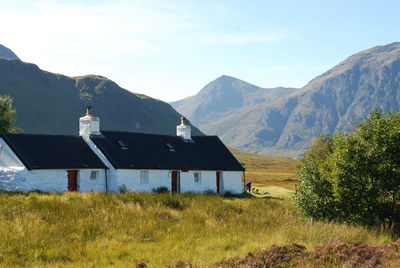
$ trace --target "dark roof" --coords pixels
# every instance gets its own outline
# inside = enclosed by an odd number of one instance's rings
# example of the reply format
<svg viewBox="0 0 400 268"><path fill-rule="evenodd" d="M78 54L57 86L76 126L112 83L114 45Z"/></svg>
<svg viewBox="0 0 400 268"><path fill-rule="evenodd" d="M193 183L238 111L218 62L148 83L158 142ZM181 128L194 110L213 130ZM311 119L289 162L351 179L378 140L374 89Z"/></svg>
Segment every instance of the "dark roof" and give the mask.
<svg viewBox="0 0 400 268"><path fill-rule="evenodd" d="M164 135L148 134L125 132L102 131L102 135L96 136L92 136L91 139L107 158L116 169L146 169L211 170L240 171L245 170L242 166L230 152L217 136L196 136L192 137L192 142L184 141L181 137Z"/></svg>
<svg viewBox="0 0 400 268"><path fill-rule="evenodd" d="M107 168L104 164L81 137L75 136L47 135L21 134L1 134L0 135L25 166L29 169L73 169L96 168Z"/></svg>

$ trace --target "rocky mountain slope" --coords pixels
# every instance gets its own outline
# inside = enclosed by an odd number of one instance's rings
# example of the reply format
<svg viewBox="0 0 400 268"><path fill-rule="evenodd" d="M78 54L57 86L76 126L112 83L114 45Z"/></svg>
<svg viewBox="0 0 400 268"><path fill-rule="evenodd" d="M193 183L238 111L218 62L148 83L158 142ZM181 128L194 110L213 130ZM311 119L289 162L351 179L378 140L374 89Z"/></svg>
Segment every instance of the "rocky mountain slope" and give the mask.
<svg viewBox="0 0 400 268"><path fill-rule="evenodd" d="M205 125L200 125L202 130L209 134L217 134L230 146L254 152L285 156L299 156L308 146L312 138L322 133L331 134L338 129L347 130L351 129L354 123L360 121L376 107L384 111L400 110L400 43L393 43L388 45L376 47L357 53L311 81L304 87L289 94L259 103L245 106L227 114L222 118ZM191 115L177 106L177 110L191 119Z"/></svg>
<svg viewBox="0 0 400 268"><path fill-rule="evenodd" d="M78 119L84 114L86 105L92 105L96 116L101 118L101 129L107 130L128 131L176 135L176 125L179 124L181 115L176 112L169 104L140 94L134 94L120 87L114 82L104 77L92 75L77 77L69 77L40 70L36 65L13 59L0 58L0 95L10 95L14 101L14 106L17 111L16 116L16 126L22 129L24 133L78 134ZM203 134L194 127L193 132L195 136Z"/></svg>
<svg viewBox="0 0 400 268"><path fill-rule="evenodd" d="M0 58L18 59L19 59L18 57L13 51L6 47L0 44Z"/></svg>
<svg viewBox="0 0 400 268"><path fill-rule="evenodd" d="M230 76L223 75L208 84L197 94L179 101L173 102L171 104L174 108L189 118L194 125L205 128L214 122L240 110L241 108L246 107L260 103L268 102L275 99L289 94L297 90L293 88L262 88Z"/></svg>

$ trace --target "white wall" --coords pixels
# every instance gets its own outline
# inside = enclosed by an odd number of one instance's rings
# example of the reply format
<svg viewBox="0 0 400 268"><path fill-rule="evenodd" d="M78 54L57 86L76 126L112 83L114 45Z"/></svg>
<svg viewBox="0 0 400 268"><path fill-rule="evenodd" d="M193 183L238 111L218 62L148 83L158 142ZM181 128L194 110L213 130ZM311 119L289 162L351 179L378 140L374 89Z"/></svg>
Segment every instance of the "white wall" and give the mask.
<svg viewBox="0 0 400 268"><path fill-rule="evenodd" d="M67 172L64 170L33 170L29 171L26 169L21 170L9 169L0 169L0 189L8 191L24 191L39 190L48 192L53 191L62 192L67 190Z"/></svg>
<svg viewBox="0 0 400 268"><path fill-rule="evenodd" d="M140 192L152 192L154 188L162 187L166 187L171 191L171 179L169 175L169 170L142 170L144 171L148 171L148 184L141 184L140 175L140 170L120 169L116 171L116 178L117 186L115 191L119 191L119 186L125 185L129 191Z"/></svg>
<svg viewBox="0 0 400 268"><path fill-rule="evenodd" d="M103 192L106 191L106 185L105 178L106 180L105 174L105 170L103 169L87 169L83 170L79 170L78 175L78 191L82 192L95 191ZM91 172L93 171L98 171L98 177L95 179L91 179Z"/></svg>
<svg viewBox="0 0 400 268"><path fill-rule="evenodd" d="M148 184L141 184L140 177L140 170L134 170L122 169L116 171L116 177L117 187L113 191L118 192L120 187L124 184L129 191L140 192L150 192L159 187L166 187L171 191L171 171L167 170L142 170L144 171L148 171L149 176L149 180ZM180 188L181 192L189 192L202 193L206 191L212 191L216 192L216 171L200 171L201 183L196 183L194 179L194 173L199 171L189 171L187 172L180 172ZM224 171L222 174L222 181L221 194L225 191L230 191L235 193L239 193L243 192L242 172L238 171Z"/></svg>
<svg viewBox="0 0 400 268"><path fill-rule="evenodd" d="M241 171L223 171L223 181L224 185L223 187L224 191L229 191L235 193L241 193L244 191L243 178L243 172Z"/></svg>
<svg viewBox="0 0 400 268"><path fill-rule="evenodd" d="M180 172L180 178L181 192L199 192L199 193L207 191L211 191L216 192L216 171L190 171L186 172ZM196 172L200 172L200 183L196 183L194 180L194 173Z"/></svg>
<svg viewBox="0 0 400 268"><path fill-rule="evenodd" d="M11 149L5 142L1 137L0 140L0 168L10 169L18 169L20 170L26 168L23 164L14 153Z"/></svg>
<svg viewBox="0 0 400 268"><path fill-rule="evenodd" d="M8 191L27 191L38 190L46 192L52 192L50 191L61 192L68 191L68 175L67 170L27 170L26 168L22 169L0 168L0 189ZM95 191L105 191L105 174L104 170L92 169L99 171L99 175L97 179L93 180L90 177L91 169L83 169L78 171L78 192Z"/></svg>
<svg viewBox="0 0 400 268"><path fill-rule="evenodd" d="M216 177L216 171L190 171L188 172L180 172L181 180L181 192L201 192L210 191L217 192ZM243 192L242 172L238 171L222 171L221 182L221 191L222 195L225 191L229 191L235 193L239 193ZM200 172L200 176L201 178L200 183L196 183L194 179L194 172Z"/></svg>

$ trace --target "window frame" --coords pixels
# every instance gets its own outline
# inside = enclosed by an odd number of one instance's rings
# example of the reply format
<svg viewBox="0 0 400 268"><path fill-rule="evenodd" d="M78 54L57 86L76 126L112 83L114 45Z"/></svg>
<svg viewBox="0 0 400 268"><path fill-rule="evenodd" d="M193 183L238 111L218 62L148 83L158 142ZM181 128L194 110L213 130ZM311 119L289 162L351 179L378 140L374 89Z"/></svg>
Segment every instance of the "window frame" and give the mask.
<svg viewBox="0 0 400 268"><path fill-rule="evenodd" d="M97 180L99 177L99 171L97 170L91 170L90 176L90 180Z"/></svg>
<svg viewBox="0 0 400 268"><path fill-rule="evenodd" d="M193 173L193 177L195 185L196 184L201 184L202 182L201 176L201 172L199 171L197 171ZM196 179L196 175L197 173L197 177Z"/></svg>
<svg viewBox="0 0 400 268"><path fill-rule="evenodd" d="M147 170L141 170L140 173L140 184L146 185L144 184L149 184L149 171Z"/></svg>

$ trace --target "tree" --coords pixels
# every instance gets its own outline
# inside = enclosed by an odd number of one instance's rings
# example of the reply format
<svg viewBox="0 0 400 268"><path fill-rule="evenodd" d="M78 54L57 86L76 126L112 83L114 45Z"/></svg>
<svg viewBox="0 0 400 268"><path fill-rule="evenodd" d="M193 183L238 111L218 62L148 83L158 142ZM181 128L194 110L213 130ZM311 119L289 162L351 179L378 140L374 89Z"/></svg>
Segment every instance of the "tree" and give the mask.
<svg viewBox="0 0 400 268"><path fill-rule="evenodd" d="M400 224L400 114L395 112L389 113L381 113L375 109L363 122L356 124L354 131L345 134L340 132L334 134L330 144L329 138L325 138L325 146L331 146L329 150L322 150L320 145L315 143L305 155L299 173L302 183L297 187L294 197L296 203L302 213L313 218L335 220L370 225L385 222ZM314 151L322 151L326 152L317 154Z"/></svg>
<svg viewBox="0 0 400 268"><path fill-rule="evenodd" d="M321 135L315 139L311 147L305 154L302 160L298 173L301 180L301 185L297 188L294 196L296 204L305 215L318 219L323 218L329 218L330 215L334 214L334 207L332 203L333 198L332 185L330 181L326 177L326 172L330 169L326 165L327 158L332 152L333 141L332 138L326 135Z"/></svg>
<svg viewBox="0 0 400 268"><path fill-rule="evenodd" d="M0 132L18 132L19 130L13 127L15 120L15 111L13 108L13 102L11 97L7 96L0 96Z"/></svg>

